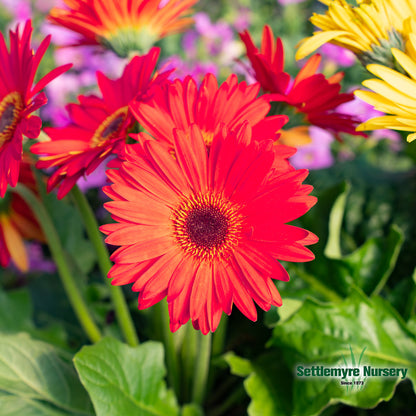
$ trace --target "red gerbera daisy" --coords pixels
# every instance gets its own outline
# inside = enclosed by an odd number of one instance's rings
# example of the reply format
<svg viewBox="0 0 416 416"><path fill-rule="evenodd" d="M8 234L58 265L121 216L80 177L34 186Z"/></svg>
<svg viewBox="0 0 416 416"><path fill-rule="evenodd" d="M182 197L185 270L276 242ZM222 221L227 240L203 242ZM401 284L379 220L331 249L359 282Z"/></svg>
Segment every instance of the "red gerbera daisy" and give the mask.
<svg viewBox="0 0 416 416"><path fill-rule="evenodd" d="M101 73L97 73L98 85L102 94L102 98L93 95L85 96L78 96L79 104L70 104L66 107L72 120L68 126L60 128L45 128L45 132L50 136L51 141L34 144L31 148L32 153L42 155L36 166L40 168L58 167L48 180L48 192L60 184L58 198L65 196L83 174L88 175L94 171L99 164L113 152L117 153L119 147L123 146L129 129L135 121L128 106L133 99L144 100L150 88L164 81L169 74L168 72L152 75L160 52L158 48L152 48L149 54L140 57L136 56L125 68L121 77L115 80L111 80Z"/></svg>
<svg viewBox="0 0 416 416"><path fill-rule="evenodd" d="M170 34L182 31L194 21L190 18L183 17L198 0L166 0L162 6L160 0L64 0L69 9L53 8L50 13L49 20L79 33L84 37L80 40L80 44L101 44L108 46L121 56L127 56L132 52L146 53L157 40Z"/></svg>
<svg viewBox="0 0 416 416"><path fill-rule="evenodd" d="M360 132L356 132L355 128L360 121L354 116L337 112L336 109L339 105L354 99L354 95L350 93L340 93L341 87L340 82L343 77L343 73L338 73L327 79L323 74L317 72L321 59L318 54L311 57L299 72L291 84L290 75L284 72L284 51L280 37L275 40L270 27L266 25L263 30L262 42L260 50L255 46L248 31L239 34L246 47L247 56L251 63L254 72L253 76L259 81L264 91L272 93L271 97L272 101L284 102L295 108L299 113L303 113L309 123L331 131L337 135L342 132L354 135L364 135Z"/></svg>
<svg viewBox="0 0 416 416"><path fill-rule="evenodd" d="M41 242L45 241L42 231L31 210L24 200L18 194L8 191L4 198L0 198L0 265L6 267L12 259L17 268L24 272L28 271L29 263L27 252L25 247L24 240L34 239ZM19 182L29 188L34 192L37 193L36 183L32 173L29 161L25 160L21 164L19 176Z"/></svg>
<svg viewBox="0 0 416 416"><path fill-rule="evenodd" d="M104 205L118 223L103 225L101 229L107 236L107 243L120 246L110 257L115 263L109 274L113 285L133 284L132 290L140 292L138 301L139 309L150 307L167 296L172 332L191 319L194 327L205 334L217 328L223 310L230 315L233 303L251 320L256 320L257 314L253 300L265 311L272 305L281 306L282 301L272 279L288 281L289 276L278 260L307 261L314 259L312 252L303 246L317 242L316 237L306 230L285 224L305 214L317 199L308 195L313 187L301 184L307 175L307 170L291 171L277 174L274 170L276 154L271 141L258 142L251 139L250 125L246 124L236 133L215 135L210 149L205 145L203 135L198 126L193 123L189 132L190 138L180 130L174 130L174 158L163 144L155 140L144 140L142 144L129 146L119 169L106 171L113 184L104 190L114 200Z"/></svg>
<svg viewBox="0 0 416 416"><path fill-rule="evenodd" d="M8 51L3 34L0 33L0 197L4 196L8 185L15 186L19 176L19 169L22 157L22 147L23 135L33 139L39 136L41 125L40 117L29 115L45 104L47 100L44 93L39 93L49 82L70 68L71 64L62 66L53 70L43 77L37 84L33 85L34 78L40 62L50 42L50 35L44 39L35 54L31 47L32 25L28 19L21 33L18 25L16 31L10 31L10 52Z"/></svg>
<svg viewBox="0 0 416 416"><path fill-rule="evenodd" d="M225 82L218 87L217 81L214 75L207 73L198 89L198 87L194 79L189 76L182 81L178 79L173 82L155 89L151 100L144 102L132 103L131 108L139 123L151 134L173 147L173 129L177 128L185 132L189 131L190 125L194 123L198 125L203 135L206 144L210 145L216 131L223 126L235 131L247 121L252 127L256 140L270 139L276 140L278 131L288 120L287 116L282 115L266 117L270 109L268 96L257 97L260 87L259 83L248 85L244 82L239 83L236 75L230 75Z"/></svg>

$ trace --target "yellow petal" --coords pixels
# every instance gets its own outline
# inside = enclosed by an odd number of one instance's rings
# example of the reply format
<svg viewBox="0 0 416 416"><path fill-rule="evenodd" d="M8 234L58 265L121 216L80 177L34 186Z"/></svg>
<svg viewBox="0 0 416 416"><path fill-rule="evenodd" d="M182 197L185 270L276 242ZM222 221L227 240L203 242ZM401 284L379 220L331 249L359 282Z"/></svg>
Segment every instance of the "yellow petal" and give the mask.
<svg viewBox="0 0 416 416"><path fill-rule="evenodd" d="M360 99L376 108L377 110L385 113L398 114L405 116L412 116L414 113L414 109L409 107L401 106L382 96L370 91L366 91L358 90L353 93Z"/></svg>
<svg viewBox="0 0 416 416"><path fill-rule="evenodd" d="M296 60L302 59L313 52L325 43L329 42L339 36L344 35L348 35L348 32L339 30L337 31L332 31L318 32L311 37L307 38L303 40L297 45L299 48L295 56Z"/></svg>
<svg viewBox="0 0 416 416"><path fill-rule="evenodd" d="M413 60L407 55L398 49L394 48L391 49L392 53L394 57L403 69L414 79L416 79L416 62Z"/></svg>
<svg viewBox="0 0 416 416"><path fill-rule="evenodd" d="M371 64L366 67L370 72L382 79L397 90L410 97L416 97L416 82L410 78L390 68L380 65L375 64ZM412 100L416 103L415 99Z"/></svg>
<svg viewBox="0 0 416 416"><path fill-rule="evenodd" d="M2 228L6 245L11 257L17 268L23 272L27 272L29 268L29 263L27 254L25 246L22 238L13 225L7 215L3 214L0 217L0 225Z"/></svg>
<svg viewBox="0 0 416 416"><path fill-rule="evenodd" d="M414 141L416 138L416 133L413 133L407 136L407 141L410 142Z"/></svg>
<svg viewBox="0 0 416 416"><path fill-rule="evenodd" d="M409 131L413 131L416 129L413 127L404 125L400 122L396 116L381 116L369 120L357 126L357 131L370 130L383 129L387 128L397 130Z"/></svg>
<svg viewBox="0 0 416 416"><path fill-rule="evenodd" d="M416 99L411 97L407 95L387 84L387 83L377 79L364 80L363 85L377 93L385 97L394 102L410 107L415 108L416 106Z"/></svg>

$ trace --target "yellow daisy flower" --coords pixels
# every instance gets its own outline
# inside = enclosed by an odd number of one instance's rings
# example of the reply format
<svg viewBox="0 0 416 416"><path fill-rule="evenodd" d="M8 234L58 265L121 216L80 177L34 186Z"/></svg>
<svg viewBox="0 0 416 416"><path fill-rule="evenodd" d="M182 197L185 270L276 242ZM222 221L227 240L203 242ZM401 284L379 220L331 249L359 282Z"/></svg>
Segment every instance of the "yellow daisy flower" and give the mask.
<svg viewBox="0 0 416 416"><path fill-rule="evenodd" d="M367 66L367 70L381 79L370 79L363 82L363 85L373 91L356 91L354 94L364 101L372 105L378 110L388 114L383 116L373 118L359 125L356 130L373 130L386 128L396 130L413 132L407 136L407 141L410 142L416 139L416 60L407 54L397 49L393 48L392 53L397 62L407 75L382 65L376 64L371 64ZM412 34L410 45L416 45L416 40Z"/></svg>
<svg viewBox="0 0 416 416"><path fill-rule="evenodd" d="M391 47L404 51L404 46L407 38L406 33L406 19L416 19L416 2L409 0L356 0L356 6L352 6L345 0L319 0L328 6L327 12L323 15L314 13L310 20L316 26L321 29L302 41L296 55L296 59L301 59L308 55L324 44L328 42L344 47L354 52L363 64L376 63L393 66L393 59L391 55Z"/></svg>

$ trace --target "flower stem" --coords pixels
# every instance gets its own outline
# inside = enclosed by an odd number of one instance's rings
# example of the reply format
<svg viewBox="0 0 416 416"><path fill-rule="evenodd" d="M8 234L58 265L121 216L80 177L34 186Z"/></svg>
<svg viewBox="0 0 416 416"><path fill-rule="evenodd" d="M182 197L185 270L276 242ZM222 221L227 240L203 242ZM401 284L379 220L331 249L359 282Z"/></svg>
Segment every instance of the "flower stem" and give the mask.
<svg viewBox="0 0 416 416"><path fill-rule="evenodd" d="M221 355L224 351L225 340L228 323L228 316L223 316L219 324L217 329L214 333L213 335L212 346L212 354L213 356L217 356Z"/></svg>
<svg viewBox="0 0 416 416"><path fill-rule="evenodd" d="M182 394L181 398L183 403L187 403L191 401L194 371L195 363L197 359L198 343L198 333L194 329L191 322L189 320L185 325L185 333L184 337L185 343L184 341L182 345L181 356L182 384L181 386L182 390Z"/></svg>
<svg viewBox="0 0 416 416"><path fill-rule="evenodd" d="M70 268L65 257L65 253L57 232L51 219L46 209L35 195L35 194L22 184L18 184L12 190L21 196L31 208L37 219L47 240L49 248L57 267L61 280L70 302L80 323L90 340L94 343L100 340L101 334L99 329L93 319L72 275Z"/></svg>
<svg viewBox="0 0 416 416"><path fill-rule="evenodd" d="M192 396L192 401L197 404L202 405L204 398L208 378L210 362L211 350L211 333L204 335L200 332L198 332L199 344L198 355L195 363L194 382Z"/></svg>
<svg viewBox="0 0 416 416"><path fill-rule="evenodd" d="M161 300L156 306L158 310L159 315L162 328L162 334L164 346L165 346L166 360L168 372L168 378L170 386L172 387L177 397L181 396L180 395L180 377L178 361L178 355L175 348L174 341L174 334L170 331L169 322L169 318L168 305L166 300Z"/></svg>
<svg viewBox="0 0 416 416"><path fill-rule="evenodd" d="M88 236L93 245L97 255L98 264L106 283L109 288L111 297L115 310L117 320L123 334L127 342L131 346L135 346L139 345L139 340L124 296L120 287L111 285L111 281L106 277L112 265L110 261L108 251L101 236L95 216L87 199L77 186L74 186L71 192L85 225Z"/></svg>

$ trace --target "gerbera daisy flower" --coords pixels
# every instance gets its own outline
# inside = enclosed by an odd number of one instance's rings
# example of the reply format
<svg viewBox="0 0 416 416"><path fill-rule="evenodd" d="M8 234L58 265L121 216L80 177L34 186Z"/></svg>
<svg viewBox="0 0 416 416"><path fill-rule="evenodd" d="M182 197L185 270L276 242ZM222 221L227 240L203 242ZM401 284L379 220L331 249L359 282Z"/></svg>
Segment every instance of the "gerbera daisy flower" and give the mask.
<svg viewBox="0 0 416 416"><path fill-rule="evenodd" d="M26 240L34 239L40 242L45 242L43 234L30 208L20 196L9 190L3 198L0 198L0 266L5 267L12 261L19 270L27 273L29 266L28 254L24 242ZM19 182L37 193L36 183L32 173L29 161L25 160L21 165L19 176Z"/></svg>
<svg viewBox="0 0 416 416"><path fill-rule="evenodd" d="M405 22L408 18L416 18L416 6L412 0L358 0L356 6L352 6L347 0L319 0L328 6L327 12L323 15L314 13L310 21L321 30L314 32L313 36L305 39L301 42L295 58L300 59L306 56L324 44L328 42L344 47L354 52L363 64L374 63L379 63L389 66L393 66L394 62L391 55L392 46L403 51L406 37Z"/></svg>
<svg viewBox="0 0 416 416"><path fill-rule="evenodd" d="M63 0L68 8L64 9L55 7L50 11L49 20L81 34L80 44L101 44L111 49L120 56L125 57L132 53L147 53L150 48L158 40L170 34L182 31L194 21L190 17L183 17L190 12L189 8L199 0L169 0L165 1L157 0Z"/></svg>
<svg viewBox="0 0 416 416"><path fill-rule="evenodd" d="M233 303L248 319L256 320L257 314L254 302L265 310L283 303L272 279L287 281L290 277L278 260L301 262L312 260L315 255L304 246L318 241L313 234L303 229L285 224L305 214L317 199L309 194L313 187L301 184L307 175L307 170L286 171L277 175L273 168L277 155L271 141L256 142L252 139L250 127L247 123L235 133L216 134L210 147L206 146L202 131L193 123L188 134L178 129L174 134L174 157L159 140L145 140L126 149L125 159L118 170L107 170L108 178L113 184L103 189L113 201L106 203L105 207L117 222L102 226L101 231L108 235L106 242L120 247L110 257L115 263L109 274L113 285L133 284L132 291L139 291L138 304L139 309L147 308L167 297L169 308L171 330L175 331L189 320L204 334L216 330L223 312L230 314Z"/></svg>
<svg viewBox="0 0 416 416"><path fill-rule="evenodd" d="M338 73L328 78L317 72L321 59L320 55L316 54L307 61L292 82L289 74L284 72L284 51L282 42L280 38L274 39L271 28L266 25L263 30L262 42L260 50L255 46L248 31L241 33L240 37L246 46L247 56L251 63L254 77L259 81L264 91L272 93L269 97L271 101L283 102L294 108L296 112L304 115L306 122L333 132L339 138L339 132L357 135L355 128L359 121L356 117L338 112L336 109L339 105L354 99L353 93L340 93L341 87L340 82L343 77L343 73Z"/></svg>
<svg viewBox="0 0 416 416"><path fill-rule="evenodd" d="M41 125L41 119L31 114L47 102L45 94L40 92L48 83L70 68L71 64L62 66L53 70L43 77L37 84L33 85L35 75L41 60L50 42L50 35L44 39L35 54L31 47L32 23L28 20L21 31L18 25L15 31L10 30L10 51L8 51L3 34L0 33L0 158L0 197L4 197L8 185L15 186L19 176L19 169L22 157L22 146L23 136L34 138L39 136Z"/></svg>
<svg viewBox="0 0 416 416"><path fill-rule="evenodd" d="M357 129L362 130L391 129L411 132L407 137L407 141L411 142L416 139L416 100L415 96L416 88L416 61L401 51L393 48L392 53L397 62L406 72L408 76L385 66L376 64L367 65L367 70L381 79L364 80L363 85L373 91L356 91L355 94L364 101L374 106L375 109L388 114L383 116L373 118L359 125Z"/></svg>
<svg viewBox="0 0 416 416"><path fill-rule="evenodd" d="M135 121L129 109L129 104L133 99L141 100L145 99L151 87L165 81L170 72L158 73L152 75L160 52L158 48L154 48L145 56L135 56L125 68L121 77L115 80L111 80L101 73L97 73L98 86L102 94L102 99L94 95L84 96L78 96L79 104L69 104L67 108L71 122L68 126L59 128L44 128L51 140L35 144L31 147L31 151L38 155L42 155L36 166L41 169L55 167L57 168L48 181L47 188L49 192L59 185L58 198L65 196L75 184L80 177L92 173L110 154L115 153L124 145L128 130Z"/></svg>
<svg viewBox="0 0 416 416"><path fill-rule="evenodd" d="M254 135L257 140L270 139L276 140L279 130L287 121L289 117L281 115L266 117L270 109L269 98L265 96L257 97L260 87L258 83L249 85L245 82L238 82L237 76L233 74L228 77L226 81L219 86L214 75L207 74L198 88L194 79L188 76L182 81L178 79L153 90L152 98L145 102L135 102L131 104L131 110L140 124L152 135L172 147L173 143L173 129L177 128L185 132L189 131L191 124L196 123L199 127L207 145L211 145L215 132L224 125L230 130L236 130L246 122L252 126Z"/></svg>

